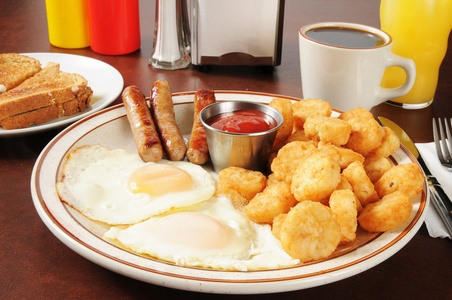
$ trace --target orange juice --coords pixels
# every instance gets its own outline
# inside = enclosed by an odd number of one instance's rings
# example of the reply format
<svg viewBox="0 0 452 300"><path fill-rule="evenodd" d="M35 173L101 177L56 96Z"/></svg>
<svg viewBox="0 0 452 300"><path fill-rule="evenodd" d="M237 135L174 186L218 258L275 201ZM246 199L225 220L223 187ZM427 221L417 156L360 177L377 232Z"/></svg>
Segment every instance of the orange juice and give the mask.
<svg viewBox="0 0 452 300"><path fill-rule="evenodd" d="M49 39L52 45L63 48L82 48L90 46L89 18L88 17L88 0L46 0L46 8L48 25Z"/></svg>
<svg viewBox="0 0 452 300"><path fill-rule="evenodd" d="M452 27L452 0L382 0L380 8L381 29L390 34L393 39L392 52L401 56L413 59L416 65L416 79L412 90L404 96L391 100L398 103L407 108L420 108L428 106L433 100L437 85L440 65L446 53L448 37ZM394 88L403 84L406 77L404 71L398 67L390 67L386 71L382 81L382 87Z"/></svg>

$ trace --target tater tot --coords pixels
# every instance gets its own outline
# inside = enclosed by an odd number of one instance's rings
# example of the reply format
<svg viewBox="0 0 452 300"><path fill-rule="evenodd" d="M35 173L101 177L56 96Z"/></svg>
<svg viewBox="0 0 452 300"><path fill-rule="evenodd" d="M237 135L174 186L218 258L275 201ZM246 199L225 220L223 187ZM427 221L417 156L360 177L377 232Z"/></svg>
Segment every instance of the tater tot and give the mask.
<svg viewBox="0 0 452 300"><path fill-rule="evenodd" d="M361 162L353 162L345 169L344 169L342 173L350 184L352 185L354 192L363 206L368 204L380 200L373 184L367 175Z"/></svg>
<svg viewBox="0 0 452 300"><path fill-rule="evenodd" d="M337 190L349 190L353 192L353 188L343 174L341 174L341 180L339 184L336 189ZM358 201L356 201L356 206L358 213L361 212L362 208L363 208L361 202L357 199L356 194L353 193L355 196Z"/></svg>
<svg viewBox="0 0 452 300"><path fill-rule="evenodd" d="M277 155L272 161L271 166L271 170L274 174L277 180L281 181L285 181L290 184L292 181L292 177L297 169L299 164L303 161L305 157L309 156L312 152L317 152L318 150L313 144L308 142L295 141L285 145L279 150Z"/></svg>
<svg viewBox="0 0 452 300"><path fill-rule="evenodd" d="M353 191L353 187L351 185L342 173L341 174L341 179L337 187L336 188L337 190L346 189Z"/></svg>
<svg viewBox="0 0 452 300"><path fill-rule="evenodd" d="M379 157L369 156L371 157L366 157L364 164L364 168L369 178L374 184L380 179L383 174L391 168L392 168L392 165L388 158L384 157Z"/></svg>
<svg viewBox="0 0 452 300"><path fill-rule="evenodd" d="M303 130L304 123L308 117L313 116L323 116L327 117L331 116L332 111L331 104L327 102L320 99L310 99L298 101L292 104L294 129L297 130Z"/></svg>
<svg viewBox="0 0 452 300"><path fill-rule="evenodd" d="M357 224L358 206L359 201L356 196L351 190L346 189L344 190L335 190L331 195L329 201L329 206L337 218L338 222L340 226L341 234L341 238L340 243L344 243L349 242L355 240L356 236Z"/></svg>
<svg viewBox="0 0 452 300"><path fill-rule="evenodd" d="M351 132L351 128L350 124L343 120L336 118L330 117L316 116L306 118L304 125L304 131L306 135L312 139L319 141L333 144L339 146L346 144L350 136Z"/></svg>
<svg viewBox="0 0 452 300"><path fill-rule="evenodd" d="M249 202L244 211L250 220L260 224L272 224L274 218L280 214L287 213L297 202L291 192L290 187L286 182L277 182L265 188L263 192L259 193Z"/></svg>
<svg viewBox="0 0 452 300"><path fill-rule="evenodd" d="M244 212L245 207L247 206L250 200L241 195L238 191L231 188L225 188L220 191L217 191L217 195L222 196L224 196L231 200L231 202L235 209Z"/></svg>
<svg viewBox="0 0 452 300"><path fill-rule="evenodd" d="M353 162L358 161L362 163L365 161L365 157L362 155L350 149L339 146L333 145L334 144L320 142L318 145L318 149L323 152L332 157L340 165L341 169L345 169L349 164Z"/></svg>
<svg viewBox="0 0 452 300"><path fill-rule="evenodd" d="M292 179L291 188L293 194L298 201L312 200L313 201L321 201L329 196L336 188L341 180L340 166L331 158L320 152L316 152L309 156L299 164L298 168L294 174Z"/></svg>
<svg viewBox="0 0 452 300"><path fill-rule="evenodd" d="M353 187L351 185L342 173L341 174L341 179L337 187L336 186L336 190L347 189L353 191Z"/></svg>
<svg viewBox="0 0 452 300"><path fill-rule="evenodd" d="M337 247L340 241L341 237L340 227L336 217L329 207L327 207L317 202L309 201L304 201L299 203L290 210L281 222L280 227L276 236L280 239L283 248L290 256L303 262L307 262L320 259L325 258L331 255Z"/></svg>
<svg viewBox="0 0 452 300"><path fill-rule="evenodd" d="M400 148L400 141L396 134L395 134L393 130L388 127L383 127L385 134L379 147L372 151L371 155L375 157L388 157Z"/></svg>
<svg viewBox="0 0 452 300"><path fill-rule="evenodd" d="M270 173L272 174L269 174L267 178L266 185L267 186L280 182L281 181L277 180L274 174L275 173Z"/></svg>
<svg viewBox="0 0 452 300"><path fill-rule="evenodd" d="M353 150L365 156L380 146L385 133L383 128L374 118L372 114L366 109L358 107L350 110L340 115L339 118L346 121L351 125L352 131L349 139L345 147Z"/></svg>
<svg viewBox="0 0 452 300"><path fill-rule="evenodd" d="M288 214L280 214L274 218L272 226L272 235L278 239L279 241L280 239L280 234L283 222L285 219L287 215Z"/></svg>
<svg viewBox="0 0 452 300"><path fill-rule="evenodd" d="M261 172L257 171L248 170L243 168L237 167L228 167L228 168L221 170L218 176L218 182L217 193L221 194L224 190L231 189L235 190L249 201L258 193L263 191L266 185L267 178Z"/></svg>
<svg viewBox="0 0 452 300"><path fill-rule="evenodd" d="M267 161L268 170L271 170L271 166L273 162L273 161L276 157L278 153L279 152L272 152L269 157L268 162Z"/></svg>
<svg viewBox="0 0 452 300"><path fill-rule="evenodd" d="M304 131L305 130L297 130L293 132L292 133L289 137L288 136L287 143L289 143L293 141L297 141L314 142L308 137L307 137Z"/></svg>
<svg viewBox="0 0 452 300"><path fill-rule="evenodd" d="M276 139L275 137L275 139L272 146L271 155L273 155L273 158L276 157L277 153L287 142L287 140Z"/></svg>
<svg viewBox="0 0 452 300"><path fill-rule="evenodd" d="M274 152L279 150L286 142L287 138L291 135L293 128L293 120L292 105L292 101L288 99L282 98L274 98L268 105L278 110L282 114L283 118L283 122L279 129L278 129L272 151Z"/></svg>
<svg viewBox="0 0 452 300"><path fill-rule="evenodd" d="M413 163L409 163L407 164L403 164L393 167L383 174L379 180L375 184L375 189L380 197L383 197L396 191L401 191L410 199L414 198L418 194L422 191L425 178L423 173L417 164Z"/></svg>
<svg viewBox="0 0 452 300"><path fill-rule="evenodd" d="M403 193L399 191L385 196L380 200L378 202L372 203L364 207L358 218L359 226L369 232L383 232L397 227L408 219L412 210L412 205L409 198Z"/></svg>

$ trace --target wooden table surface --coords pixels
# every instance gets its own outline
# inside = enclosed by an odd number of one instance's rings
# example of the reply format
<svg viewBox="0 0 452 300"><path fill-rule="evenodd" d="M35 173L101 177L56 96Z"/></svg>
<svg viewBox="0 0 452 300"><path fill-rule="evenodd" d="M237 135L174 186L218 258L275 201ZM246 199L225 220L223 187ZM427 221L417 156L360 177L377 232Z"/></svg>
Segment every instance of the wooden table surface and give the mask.
<svg viewBox="0 0 452 300"><path fill-rule="evenodd" d="M35 160L43 148L62 128L36 134L0 139L0 298L5 299L129 299L179 297L186 299L204 299L213 295L171 289L142 282L117 274L85 259L60 242L46 227L35 210L30 192L30 178ZM286 0L282 55L282 63L271 72L263 72L257 68L241 67L213 67L206 71L199 71L191 66L185 70L171 71L154 70L147 63L152 51L154 20L154 1L140 0L141 49L131 54L122 56L105 56L92 52L90 48L72 50L55 47L49 44L44 1L22 0L1 0L0 5L0 52L42 52L69 53L91 57L105 62L116 68L123 76L126 86L136 84L144 91L148 91L156 79L168 79L173 92L194 91L200 89L256 91L302 98L298 52L298 29L305 24L321 21L347 21L379 27L379 1L371 0L356 1L348 0L337 1L331 0L304 1ZM421 229L406 246L382 263L362 273L330 284L302 290L268 295L244 295L242 299L295 299L371 298L398 299L452 299L452 241L447 239L430 238L424 224ZM449 39L449 49L441 68L439 82L435 100L430 107L419 110L405 110L382 104L372 109L375 116L386 116L401 125L416 142L432 142L431 117L452 117L452 58L451 39ZM217 295L218 300L231 296ZM113 104L122 102L119 98Z"/></svg>

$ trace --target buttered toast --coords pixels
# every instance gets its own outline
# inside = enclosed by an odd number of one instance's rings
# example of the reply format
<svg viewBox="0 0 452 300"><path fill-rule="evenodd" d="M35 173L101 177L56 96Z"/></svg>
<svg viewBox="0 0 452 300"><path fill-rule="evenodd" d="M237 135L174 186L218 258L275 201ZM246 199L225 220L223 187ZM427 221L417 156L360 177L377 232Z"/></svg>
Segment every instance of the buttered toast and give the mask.
<svg viewBox="0 0 452 300"><path fill-rule="evenodd" d="M15 87L41 70L41 63L36 59L27 56L14 53L4 53L0 55L0 93L5 92Z"/></svg>
<svg viewBox="0 0 452 300"><path fill-rule="evenodd" d="M0 94L0 124L5 129L15 129L27 127L33 124L39 124L53 119L62 116L70 115L83 110L88 106L92 96L92 90L87 84L87 80L80 75L76 74L63 72L59 70L59 64L50 62L40 71L14 88L4 93Z"/></svg>

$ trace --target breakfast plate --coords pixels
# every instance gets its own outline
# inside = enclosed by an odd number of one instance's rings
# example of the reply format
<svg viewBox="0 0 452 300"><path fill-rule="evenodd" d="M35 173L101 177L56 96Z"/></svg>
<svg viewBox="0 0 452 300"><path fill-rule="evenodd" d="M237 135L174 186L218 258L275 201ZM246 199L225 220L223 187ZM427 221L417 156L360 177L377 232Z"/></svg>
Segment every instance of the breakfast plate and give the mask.
<svg viewBox="0 0 452 300"><path fill-rule="evenodd" d="M253 271L227 271L181 266L133 253L102 238L109 227L89 220L60 201L55 186L56 182L60 180L63 165L68 154L73 150L83 145L100 144L112 149L121 148L132 152L136 150L124 107L120 104L95 113L69 126L59 134L43 149L34 166L31 181L31 191L35 207L42 220L54 235L70 248L87 259L103 267L126 276L149 283L177 289L209 293L246 294L272 293L303 289L330 283L356 275L373 267L392 256L410 241L422 224L426 214L429 199L425 183L422 192L412 200L413 210L408 220L396 228L383 233L371 234L359 229L356 241L338 247L334 253L326 259L285 268ZM194 92L173 94L174 108L178 125L185 138L189 136L193 120L193 104ZM285 96L251 92L225 91L215 91L217 101L231 100L254 101L269 103L274 97L283 97L295 101L300 99ZM415 158L403 146L390 157L395 164L416 162ZM336 116L340 113L334 110Z"/></svg>
<svg viewBox="0 0 452 300"><path fill-rule="evenodd" d="M122 75L115 68L108 64L92 58L76 55L60 53L22 53L33 58L38 59L43 67L49 62L60 63L60 70L71 73L76 73L82 75L88 82L88 86L92 87L93 93L90 105L85 111L74 114L75 115L61 117L38 125L33 125L26 128L6 130L0 127L0 137L5 137L18 136L32 133L36 133L60 127L74 122L104 108L113 102L120 94L123 88L124 82Z"/></svg>

